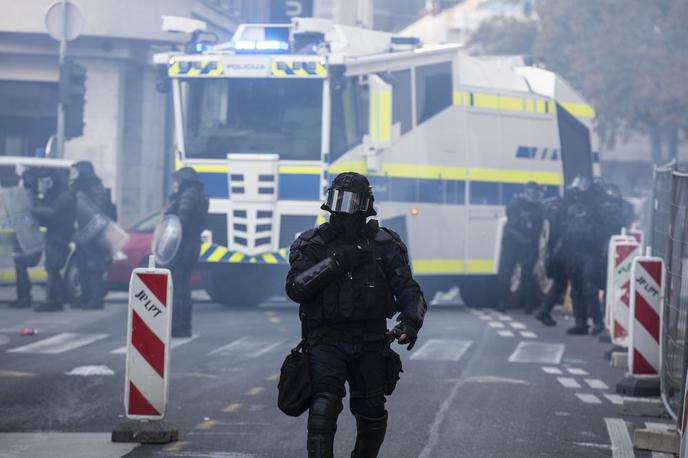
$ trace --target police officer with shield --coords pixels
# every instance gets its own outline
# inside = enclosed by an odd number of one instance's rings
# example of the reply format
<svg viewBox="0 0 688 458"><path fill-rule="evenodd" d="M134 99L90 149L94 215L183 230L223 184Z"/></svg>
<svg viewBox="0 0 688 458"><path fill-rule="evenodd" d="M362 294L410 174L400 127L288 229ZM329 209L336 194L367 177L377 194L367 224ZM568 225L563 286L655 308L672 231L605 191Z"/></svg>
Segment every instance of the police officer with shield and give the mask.
<svg viewBox="0 0 688 458"><path fill-rule="evenodd" d="M416 341L427 307L422 291L412 276L406 246L396 233L367 218L376 215L373 205L374 198L367 178L357 173L347 172L337 176L328 191L327 199L321 208L331 213L329 222L302 233L292 245L290 251L290 269L286 282L286 292L291 299L298 303L303 335L307 341L313 397L309 408L307 449L309 458L332 457L334 437L345 391L345 382L349 383L350 409L356 418L357 436L352 457L376 457L385 437L387 421L384 395L391 395L401 369L400 357L390 347L390 341L396 339L410 350ZM390 332L386 332L386 319L398 313L397 326Z"/></svg>
<svg viewBox="0 0 688 458"><path fill-rule="evenodd" d="M159 237L154 242L154 252L160 263L171 270L174 288L172 327L172 337L191 337L191 316L192 308L190 282L192 272L199 255L201 243L201 234L205 226L209 205L208 197L204 191L203 183L199 180L195 170L189 167L184 167L173 174L172 189L170 203L164 213L168 217L164 221L172 219L179 228L177 233L181 232L179 239L171 241L174 248L171 253L164 253L162 257L157 256L160 250L166 251ZM156 230L157 234L165 234L170 232L164 229Z"/></svg>
<svg viewBox="0 0 688 458"><path fill-rule="evenodd" d="M105 273L112 260L110 251L101 240L101 235L107 223L105 216L111 210L111 204L108 193L101 180L96 174L91 161L77 161L70 169L70 188L74 195L77 203L77 220L80 237L75 237L77 244L76 256L81 290L81 295L78 299L78 306L83 309L88 310L104 309L103 299L106 293L105 280ZM102 220L101 227L95 233L89 233L89 227L100 214Z"/></svg>
<svg viewBox="0 0 688 458"><path fill-rule="evenodd" d="M74 198L67 184L60 176L58 171L48 168L39 168L37 178L38 198L32 210L32 214L41 225L46 227L45 244L45 268L47 272L46 302L36 307L35 311L44 312L62 311L65 298L61 270L64 266L70 251L69 245L74 229L76 207Z"/></svg>

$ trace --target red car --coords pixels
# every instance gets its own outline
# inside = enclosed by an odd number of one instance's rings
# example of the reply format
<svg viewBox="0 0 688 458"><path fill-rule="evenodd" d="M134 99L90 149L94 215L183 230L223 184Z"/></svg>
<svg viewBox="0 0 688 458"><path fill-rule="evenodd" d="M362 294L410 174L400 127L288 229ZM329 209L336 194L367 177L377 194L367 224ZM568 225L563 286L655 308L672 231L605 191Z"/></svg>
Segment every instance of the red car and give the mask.
<svg viewBox="0 0 688 458"><path fill-rule="evenodd" d="M115 290L125 291L128 290L131 273L134 268L148 266L148 257L151 253L151 244L155 227L161 216L161 212L156 212L143 218L131 226L127 231L130 237L127 243L120 251L115 254L113 262L108 272L107 279L109 290ZM201 288L201 278L198 272L194 272L191 281L192 288Z"/></svg>

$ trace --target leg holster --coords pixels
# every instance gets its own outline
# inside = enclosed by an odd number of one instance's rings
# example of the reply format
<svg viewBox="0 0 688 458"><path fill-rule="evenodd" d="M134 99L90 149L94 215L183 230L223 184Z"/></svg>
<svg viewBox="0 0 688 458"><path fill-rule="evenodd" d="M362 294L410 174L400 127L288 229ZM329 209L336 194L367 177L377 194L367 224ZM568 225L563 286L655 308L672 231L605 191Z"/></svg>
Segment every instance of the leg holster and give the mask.
<svg viewBox="0 0 688 458"><path fill-rule="evenodd" d="M351 456L353 458L376 458L384 439L386 433L387 421L388 416L386 412L382 417L374 418L370 418L360 415L356 415L357 431L357 436L355 446Z"/></svg>
<svg viewBox="0 0 688 458"><path fill-rule="evenodd" d="M342 410L342 404L341 397L331 393L321 392L315 394L310 407L308 421L308 435L307 444L308 458L333 458L333 445L338 416Z"/></svg>

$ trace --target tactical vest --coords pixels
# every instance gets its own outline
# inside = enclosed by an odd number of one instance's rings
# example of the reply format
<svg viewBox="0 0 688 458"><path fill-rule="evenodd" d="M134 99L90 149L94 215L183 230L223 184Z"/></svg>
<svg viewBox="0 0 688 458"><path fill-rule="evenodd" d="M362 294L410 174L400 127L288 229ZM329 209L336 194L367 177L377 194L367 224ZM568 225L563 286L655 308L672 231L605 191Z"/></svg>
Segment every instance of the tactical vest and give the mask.
<svg viewBox="0 0 688 458"><path fill-rule="evenodd" d="M343 275L337 280L328 285L312 302L305 304L305 312L309 322L318 323L339 322L349 320L382 320L392 317L396 311L396 304L382 266L388 253L396 242L388 232L378 227L376 221L370 221L366 228L366 236L358 242L362 244L371 252L369 262L357 268L354 272ZM318 229L318 234L325 245L328 256L332 255L336 248L352 242L343 242L331 227L322 227Z"/></svg>

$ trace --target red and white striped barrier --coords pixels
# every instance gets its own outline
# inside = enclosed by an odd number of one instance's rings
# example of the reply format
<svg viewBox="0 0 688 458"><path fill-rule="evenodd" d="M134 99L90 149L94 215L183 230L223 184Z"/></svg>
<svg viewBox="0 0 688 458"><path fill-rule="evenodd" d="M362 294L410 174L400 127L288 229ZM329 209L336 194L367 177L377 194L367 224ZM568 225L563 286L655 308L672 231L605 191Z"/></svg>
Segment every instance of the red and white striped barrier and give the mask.
<svg viewBox="0 0 688 458"><path fill-rule="evenodd" d="M641 247L643 246L644 242L644 234L643 230L635 227L634 227L628 230L628 236L629 236L635 239Z"/></svg>
<svg viewBox="0 0 688 458"><path fill-rule="evenodd" d="M632 240L626 233L626 229L622 229L622 234L611 236L608 246L606 286L605 305L605 324L611 335L613 322L612 317L612 312L614 300L614 286L616 271L615 267L616 249L616 245L625 242Z"/></svg>
<svg viewBox="0 0 688 458"><path fill-rule="evenodd" d="M614 270L611 294L612 294L611 321L611 334L612 342L616 345L624 347L628 347L628 330L630 323L630 290L632 261L636 256L640 255L640 245L633 239L622 241L614 244Z"/></svg>
<svg viewBox="0 0 688 458"><path fill-rule="evenodd" d="M166 269L154 268L136 268L132 274L129 287L129 313L127 335L127 356L125 378L125 410L127 418L156 420L164 418L167 401L169 374L169 351L171 339L171 324L173 288L170 271Z"/></svg>
<svg viewBox="0 0 688 458"><path fill-rule="evenodd" d="M630 312L632 319L630 323L628 361L630 374L634 376L658 376L660 368L660 322L664 280L664 264L661 258L649 256L649 249L647 255L635 258L632 263L631 273L630 300Z"/></svg>

